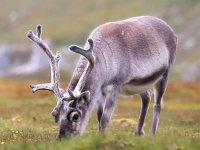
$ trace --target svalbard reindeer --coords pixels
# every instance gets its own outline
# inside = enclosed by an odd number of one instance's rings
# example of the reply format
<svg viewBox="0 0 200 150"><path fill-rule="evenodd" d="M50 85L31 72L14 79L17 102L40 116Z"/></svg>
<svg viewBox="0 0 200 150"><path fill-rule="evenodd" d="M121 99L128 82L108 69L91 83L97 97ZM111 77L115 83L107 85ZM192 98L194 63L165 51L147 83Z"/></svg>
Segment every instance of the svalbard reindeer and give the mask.
<svg viewBox="0 0 200 150"><path fill-rule="evenodd" d="M37 31L36 35L31 31L26 35L42 48L50 59L51 71L51 83L35 85L31 86L33 92L40 90L49 90L53 92L57 99L57 104L51 113L54 117L59 127L57 138L66 137L83 133L85 129L92 111L98 105L97 116L99 123L99 131L104 132L111 118L117 96L120 92L121 88L125 88L135 94L140 94L142 101L142 106L138 124L135 133L139 135L143 134L143 126L150 101L151 95L151 89L154 88L154 94L155 94L152 131L155 134L158 125L161 108L161 104L167 83L169 71L175 59L177 39L173 30L163 20L150 16L142 16L120 21L106 23L99 26L91 32L85 45L84 48L74 45L69 47L70 50L81 55L68 87L66 90L59 87L59 62L61 55L58 51L56 56L41 39L41 25L37 26Z"/></svg>

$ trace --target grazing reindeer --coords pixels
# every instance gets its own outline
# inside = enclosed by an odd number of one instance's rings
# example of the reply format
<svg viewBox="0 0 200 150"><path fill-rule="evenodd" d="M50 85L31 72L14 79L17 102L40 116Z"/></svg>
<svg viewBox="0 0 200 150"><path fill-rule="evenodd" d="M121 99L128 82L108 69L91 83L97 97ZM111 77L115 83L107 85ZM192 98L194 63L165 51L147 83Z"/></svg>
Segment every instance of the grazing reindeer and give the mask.
<svg viewBox="0 0 200 150"><path fill-rule="evenodd" d="M175 59L177 39L175 34L171 28L163 21L155 17L147 16L143 16L120 21L103 24L92 31L84 48L74 45L68 48L74 52L82 55L79 60L67 90L61 89L59 86L59 62L61 54L58 51L55 56L41 38L41 26L37 26L37 35L30 31L27 35L30 39L39 45L46 53L50 59L51 71L51 83L35 85L36 86L31 86L33 92L40 90L49 90L53 92L57 99L57 104L52 113L59 126L59 132L56 138L67 137L77 134L82 134L85 129L92 111L96 105L98 107L97 114L99 125L99 131L104 132L111 118L117 96L119 93L122 87L134 94L140 94L142 101L142 108L135 134L139 135L143 134L143 126L150 101L151 95L151 89L154 88L155 95L152 131L154 135L158 125L161 108L161 104L167 83L169 71Z"/></svg>

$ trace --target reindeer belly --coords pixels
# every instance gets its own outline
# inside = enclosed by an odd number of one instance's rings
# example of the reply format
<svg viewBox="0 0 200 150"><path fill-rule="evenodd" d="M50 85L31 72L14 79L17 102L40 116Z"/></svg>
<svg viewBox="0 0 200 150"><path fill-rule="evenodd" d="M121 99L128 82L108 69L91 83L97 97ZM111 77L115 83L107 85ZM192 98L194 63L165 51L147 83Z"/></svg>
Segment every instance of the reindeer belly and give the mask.
<svg viewBox="0 0 200 150"><path fill-rule="evenodd" d="M152 83L150 84L141 85L137 85L127 84L123 85L120 93L122 94L129 95L139 94L151 89L152 89L154 84Z"/></svg>
<svg viewBox="0 0 200 150"><path fill-rule="evenodd" d="M158 79L149 83L144 84L136 85L130 83L126 84L123 85L120 93L123 94L127 95L131 95L143 93L149 90L151 90L159 79L158 77Z"/></svg>
<svg viewBox="0 0 200 150"><path fill-rule="evenodd" d="M140 78L134 78L130 80L122 86L122 91L121 89L122 94L137 94L142 93L153 88L156 83L161 79L163 74L167 71L167 67L162 67L162 68L147 76Z"/></svg>

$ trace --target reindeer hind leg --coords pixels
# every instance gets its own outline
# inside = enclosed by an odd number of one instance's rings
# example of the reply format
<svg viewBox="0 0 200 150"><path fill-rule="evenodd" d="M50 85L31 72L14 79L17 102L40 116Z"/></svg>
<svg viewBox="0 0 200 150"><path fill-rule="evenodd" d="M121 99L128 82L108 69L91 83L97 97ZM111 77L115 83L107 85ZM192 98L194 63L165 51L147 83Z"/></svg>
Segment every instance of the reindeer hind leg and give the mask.
<svg viewBox="0 0 200 150"><path fill-rule="evenodd" d="M158 126L160 113L161 111L161 105L163 100L163 96L167 86L168 76L169 71L167 70L163 75L162 77L155 86L154 104L153 117L152 133L155 134Z"/></svg>
<svg viewBox="0 0 200 150"><path fill-rule="evenodd" d="M137 135L142 135L144 134L143 127L146 116L148 109L151 97L151 92L149 91L146 92L141 94L140 95L142 99L142 103L140 115L139 119L135 133Z"/></svg>

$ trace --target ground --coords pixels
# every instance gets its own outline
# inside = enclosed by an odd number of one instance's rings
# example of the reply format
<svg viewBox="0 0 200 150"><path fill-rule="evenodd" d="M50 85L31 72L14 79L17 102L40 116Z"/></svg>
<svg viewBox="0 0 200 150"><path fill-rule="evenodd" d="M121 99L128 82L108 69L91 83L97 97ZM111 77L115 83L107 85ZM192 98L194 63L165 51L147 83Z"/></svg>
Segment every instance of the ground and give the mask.
<svg viewBox="0 0 200 150"><path fill-rule="evenodd" d="M90 150L116 150L114 149L137 150L199 150L200 148L200 100L198 95L200 92L200 84L191 84L175 81L171 81L166 92L164 109L162 111L158 131L155 136L151 134L152 113L153 99L147 116L144 129L146 133L144 136L139 137L134 135L134 131L139 115L141 101L138 96L131 97L127 98L119 97L116 106L112 121L105 136L97 133L98 129L96 115L94 113L91 119L86 132L83 136L74 138L69 140L56 141L55 138L57 130L57 127L50 113L56 103L53 96L48 92L39 92L32 94L28 86L31 83L40 83L37 81L8 80L0 80L0 150L19 149L19 150L26 149L49 149L80 150L85 149Z"/></svg>

